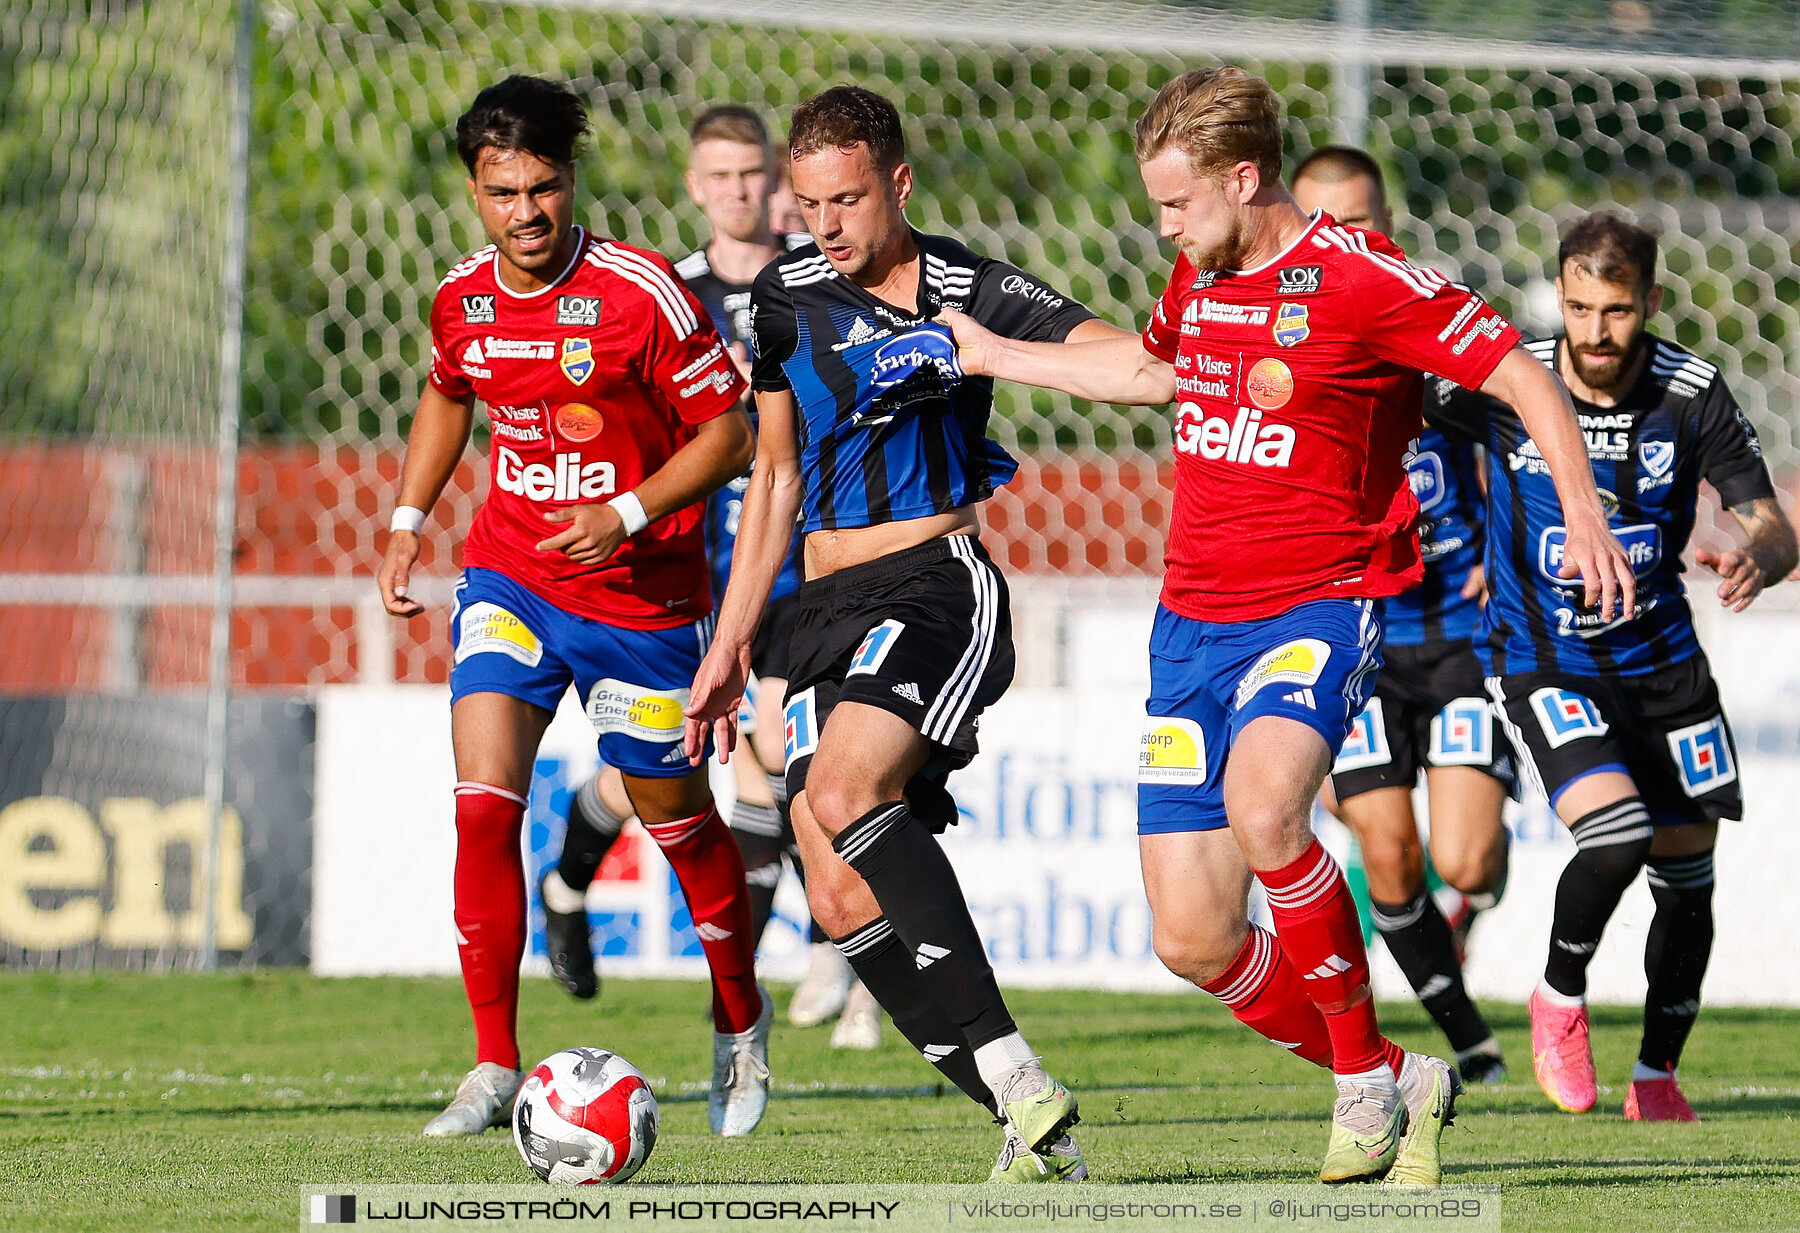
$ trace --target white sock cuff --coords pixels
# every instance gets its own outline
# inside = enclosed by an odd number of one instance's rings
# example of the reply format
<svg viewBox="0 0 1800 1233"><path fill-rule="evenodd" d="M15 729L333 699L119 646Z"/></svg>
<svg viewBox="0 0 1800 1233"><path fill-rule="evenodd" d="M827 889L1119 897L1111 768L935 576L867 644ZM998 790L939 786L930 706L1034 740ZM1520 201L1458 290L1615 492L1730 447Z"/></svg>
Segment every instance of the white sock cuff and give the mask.
<svg viewBox="0 0 1800 1233"><path fill-rule="evenodd" d="M983 1082L992 1088L1014 1070L1036 1061L1037 1057L1021 1034L1016 1031L974 1049L972 1054Z"/></svg>
<svg viewBox="0 0 1800 1233"><path fill-rule="evenodd" d="M1657 1070L1646 1065L1640 1061L1635 1061L1631 1078L1632 1082L1666 1079L1679 1079L1678 1067L1673 1073Z"/></svg>
<svg viewBox="0 0 1800 1233"><path fill-rule="evenodd" d="M546 875L542 884L542 896L545 907L551 911L567 914L585 910L585 893L568 886L557 868L552 867Z"/></svg>
<svg viewBox="0 0 1800 1233"><path fill-rule="evenodd" d="M1540 980L1536 990L1537 995L1550 1004L1567 1008L1580 1008L1586 1005L1585 996L1573 996L1564 994L1549 986L1546 981Z"/></svg>

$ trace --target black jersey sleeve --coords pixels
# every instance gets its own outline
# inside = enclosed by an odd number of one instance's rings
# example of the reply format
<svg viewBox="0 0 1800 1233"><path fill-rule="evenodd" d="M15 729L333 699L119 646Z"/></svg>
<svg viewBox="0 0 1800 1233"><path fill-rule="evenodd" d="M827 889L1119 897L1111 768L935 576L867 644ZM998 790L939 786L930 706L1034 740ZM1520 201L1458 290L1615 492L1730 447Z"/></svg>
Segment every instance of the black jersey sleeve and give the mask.
<svg viewBox="0 0 1800 1233"><path fill-rule="evenodd" d="M983 262L975 278L967 312L983 325L1004 337L1033 342L1063 342L1072 329L1097 315L1070 296L1053 289L1008 263L992 259Z"/></svg>
<svg viewBox="0 0 1800 1233"><path fill-rule="evenodd" d="M1694 437L1701 473L1718 492L1722 504L1731 507L1775 495L1755 430L1727 388L1722 376L1716 376L1707 389L1693 402L1691 413L1695 416Z"/></svg>
<svg viewBox="0 0 1800 1233"><path fill-rule="evenodd" d="M782 364L794 356L798 339L798 323L792 298L783 282L778 260L764 267L753 283L751 296L750 343L753 359L751 387L753 391L784 391L792 388Z"/></svg>
<svg viewBox="0 0 1800 1233"><path fill-rule="evenodd" d="M1423 413L1425 422L1451 440L1487 447L1491 433L1490 417L1499 404L1489 396L1463 388L1447 378L1428 375L1425 380Z"/></svg>

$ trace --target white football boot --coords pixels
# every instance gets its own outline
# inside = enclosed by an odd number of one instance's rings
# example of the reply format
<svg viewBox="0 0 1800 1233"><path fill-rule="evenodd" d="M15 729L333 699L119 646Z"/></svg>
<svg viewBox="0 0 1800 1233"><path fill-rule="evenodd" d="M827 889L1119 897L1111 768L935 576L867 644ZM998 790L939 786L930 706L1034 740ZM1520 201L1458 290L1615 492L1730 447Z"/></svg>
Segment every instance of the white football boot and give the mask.
<svg viewBox="0 0 1800 1233"><path fill-rule="evenodd" d="M754 1025L741 1033L714 1033L714 1064L708 1108L709 1128L712 1133L726 1137L746 1136L758 1125L767 1107L770 1075L767 1059L767 1047L773 1012L773 1001L768 992L758 985L764 1008Z"/></svg>
<svg viewBox="0 0 1800 1233"><path fill-rule="evenodd" d="M511 1104L525 1077L524 1070L506 1068L494 1063L480 1063L465 1075L448 1107L428 1123L422 1133L427 1137L450 1137L479 1135L489 1127L503 1124L508 1120Z"/></svg>
<svg viewBox="0 0 1800 1233"><path fill-rule="evenodd" d="M852 987L830 1041L831 1046L838 1049L873 1050L880 1046L882 1035L881 1008L873 996L861 981L857 981Z"/></svg>

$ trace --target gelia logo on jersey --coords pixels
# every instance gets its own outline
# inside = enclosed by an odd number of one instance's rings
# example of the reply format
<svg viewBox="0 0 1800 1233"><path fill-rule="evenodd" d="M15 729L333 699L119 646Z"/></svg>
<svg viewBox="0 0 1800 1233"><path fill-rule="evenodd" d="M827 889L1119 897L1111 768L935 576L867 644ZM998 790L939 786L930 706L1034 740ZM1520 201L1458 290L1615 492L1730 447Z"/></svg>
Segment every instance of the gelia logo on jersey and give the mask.
<svg viewBox="0 0 1800 1233"><path fill-rule="evenodd" d="M1624 547L1631 562L1636 576L1641 577L1655 569L1662 559L1662 529L1653 523L1614 528L1614 533ZM1561 578L1559 571L1563 564L1567 530L1561 526L1553 526L1546 529L1540 537L1539 565L1542 576L1553 585L1563 589L1580 589L1580 581Z"/></svg>
<svg viewBox="0 0 1800 1233"><path fill-rule="evenodd" d="M581 455L573 453L557 453L552 464L526 462L519 454L504 446L495 445L494 483L503 491L533 501L566 502L603 497L615 492L616 476L614 464L603 460L583 464Z"/></svg>
<svg viewBox="0 0 1800 1233"><path fill-rule="evenodd" d="M934 371L946 385L959 381L964 375L958 359L956 345L947 328L933 325L920 327L895 337L876 351L870 369L872 390L883 392L898 386L921 371Z"/></svg>
<svg viewBox="0 0 1800 1233"><path fill-rule="evenodd" d="M1221 416L1209 416L1199 404L1185 401L1180 404L1174 436L1177 450L1209 460L1221 460L1264 467L1286 468L1290 465L1296 438L1294 429L1284 424L1263 424L1263 410L1253 407L1239 407L1233 420L1228 421Z"/></svg>
<svg viewBox="0 0 1800 1233"><path fill-rule="evenodd" d="M1445 474L1442 459L1433 451L1423 451L1414 454L1406 463L1409 482L1412 492L1422 512L1429 511L1444 500L1446 493Z"/></svg>

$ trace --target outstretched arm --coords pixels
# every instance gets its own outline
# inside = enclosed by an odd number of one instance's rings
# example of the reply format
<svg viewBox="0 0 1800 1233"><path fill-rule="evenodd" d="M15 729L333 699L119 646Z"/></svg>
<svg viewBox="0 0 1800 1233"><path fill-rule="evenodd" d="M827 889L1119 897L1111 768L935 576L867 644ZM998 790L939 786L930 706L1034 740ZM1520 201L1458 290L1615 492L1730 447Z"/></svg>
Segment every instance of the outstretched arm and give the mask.
<svg viewBox="0 0 1800 1233"><path fill-rule="evenodd" d="M456 399L426 382L409 433L396 505L429 512L454 472L469 439L473 417L473 394ZM424 612L424 605L409 597L410 569L417 560L421 546L418 532L406 530L392 531L377 578L386 610L395 616L410 617Z"/></svg>
<svg viewBox="0 0 1800 1233"><path fill-rule="evenodd" d="M1731 511L1749 536L1744 546L1717 553L1703 548L1696 551L1696 560L1719 575L1722 581L1717 589L1721 604L1736 612L1744 611L1766 586L1782 581L1795 569L1799 552L1794 528L1775 497L1763 497L1732 506Z"/></svg>
<svg viewBox="0 0 1800 1233"><path fill-rule="evenodd" d="M1585 607L1599 607L1602 620L1611 622L1616 611L1628 618L1635 612L1635 575L1626 552L1612 532L1597 490L1585 442L1567 388L1547 367L1521 346L1516 346L1502 359L1482 387L1482 391L1512 407L1548 465L1563 511L1566 538L1561 577L1583 580Z"/></svg>
<svg viewBox="0 0 1800 1233"><path fill-rule="evenodd" d="M725 762L735 744L737 711L748 681L750 645L769 595L791 549L803 493L797 430L797 405L792 391L757 392L759 427L755 465L744 494L729 579L711 647L696 674L685 713L685 746L691 765L699 765L709 725Z"/></svg>
<svg viewBox="0 0 1800 1233"><path fill-rule="evenodd" d="M966 373L1055 389L1089 400L1129 405L1162 405L1173 401L1176 393L1174 367L1146 351L1140 338L1100 322L1085 322L1070 333L1071 341L1060 343L1022 342L995 334L964 313L945 306L938 317L951 328L959 348L959 360Z"/></svg>

